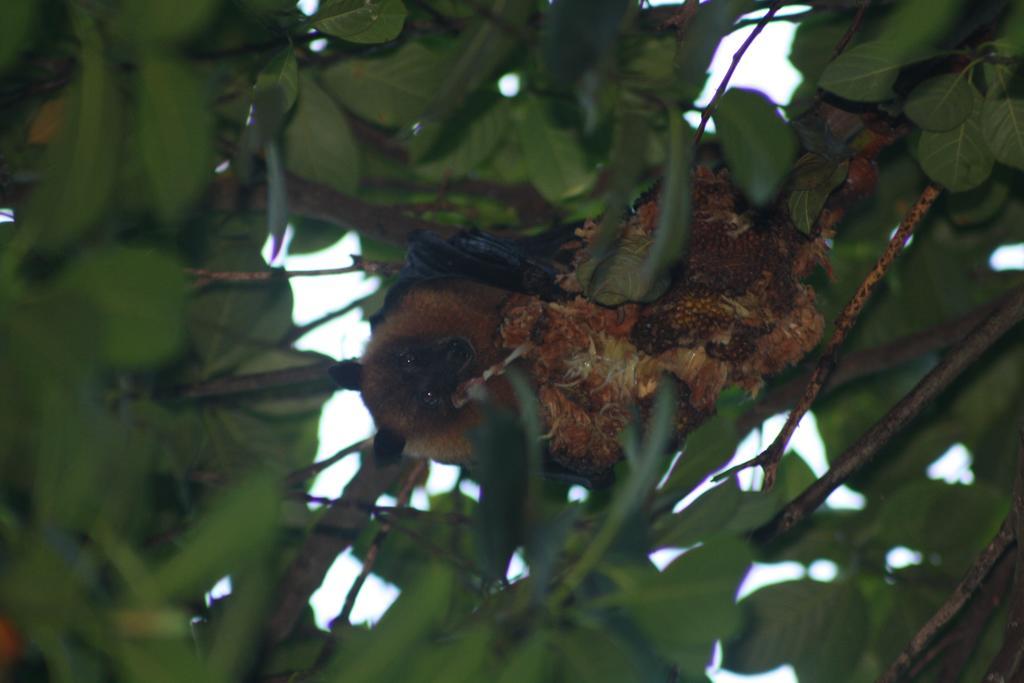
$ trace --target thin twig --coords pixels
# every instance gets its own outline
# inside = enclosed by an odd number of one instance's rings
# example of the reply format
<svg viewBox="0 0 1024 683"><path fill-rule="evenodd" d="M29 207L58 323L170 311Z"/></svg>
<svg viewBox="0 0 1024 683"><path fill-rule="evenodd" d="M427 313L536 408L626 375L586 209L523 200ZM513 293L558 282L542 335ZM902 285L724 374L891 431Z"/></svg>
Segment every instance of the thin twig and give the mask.
<svg viewBox="0 0 1024 683"><path fill-rule="evenodd" d="M765 472L765 488L770 488L773 484L779 461L790 439L801 419L808 411L837 364L839 350L855 324L864 307L913 233L941 192L940 186L929 184L908 212L890 240L885 251L834 322L835 331L818 362L800 401L790 413L781 431L771 445L756 457L716 476L716 481L730 477L736 472L759 464Z"/></svg>
<svg viewBox="0 0 1024 683"><path fill-rule="evenodd" d="M322 276L344 274L355 272L363 272L370 275L390 276L397 273L402 264L394 262L366 260L357 255L352 255L353 263L349 266L333 268L291 271L283 269L271 269L263 271L219 271L197 268L186 268L185 271L197 279L197 286L212 282L253 282L302 277Z"/></svg>
<svg viewBox="0 0 1024 683"><path fill-rule="evenodd" d="M338 617L332 621L332 631L340 625L348 625L355 601L363 585L374 567L381 545L391 530L391 521L383 521L368 550L360 573L351 586ZM397 506L403 507L407 505L413 490L428 465L427 460L417 460L404 479L397 497Z"/></svg>
<svg viewBox="0 0 1024 683"><path fill-rule="evenodd" d="M1009 605L1009 614L1004 629L1002 646L990 665L983 681L1020 681L1024 676L1024 545L1021 541L1024 536L1024 428L1019 433L1019 445L1017 459L1017 468L1013 491L1010 517L1017 544L1015 556L1015 569Z"/></svg>
<svg viewBox="0 0 1024 683"><path fill-rule="evenodd" d="M862 24L863 18L872 0L863 0L850 26L835 47L831 59L832 60L836 59L846 48Z"/></svg>
<svg viewBox="0 0 1024 683"><path fill-rule="evenodd" d="M159 396L163 398L207 398L257 392L284 387L311 384L322 385L323 390L333 392L336 388L328 377L328 368L335 362L332 360L303 366L250 374L227 376L192 385L176 387Z"/></svg>
<svg viewBox="0 0 1024 683"><path fill-rule="evenodd" d="M304 482L353 453L368 451L372 445L372 439L364 439L340 450L330 457L307 466L293 471L284 478L284 482L287 487L293 487Z"/></svg>
<svg viewBox="0 0 1024 683"><path fill-rule="evenodd" d="M327 571L338 555L345 551L359 535L371 515L358 505L338 504L328 509L320 520L322 524L331 526L330 533L324 533L315 526L295 555L274 594L276 601L265 624L265 645L271 647L285 640L291 633L299 619L308 607L310 596L320 586ZM340 500L346 503L363 503L372 505L382 493L388 490L399 477L411 467L410 462L380 467L372 457L363 459L361 468L345 489Z"/></svg>
<svg viewBox="0 0 1024 683"><path fill-rule="evenodd" d="M988 349L1024 318L1024 287L1018 287L1011 298L943 357L939 364L933 369L886 414L835 460L829 470L780 511L774 518L755 532L754 539L765 544L792 528L816 510L835 489L872 460L882 447L916 417L930 402L947 388Z"/></svg>
<svg viewBox="0 0 1024 683"><path fill-rule="evenodd" d="M734 54L730 65L720 84L709 102L702 112L700 122L694 138L694 146L699 144L708 122L714 112L717 102L724 93L732 76L739 64L744 54L753 41L771 20L783 4L782 0L776 0L770 7L767 12L755 26L750 34Z"/></svg>
<svg viewBox="0 0 1024 683"><path fill-rule="evenodd" d="M945 626L960 613L967 602L984 582L998 561L1014 542L1014 536L1011 523L1008 517L996 535L979 555L970 569L943 604L912 638L910 642L875 683L895 683Z"/></svg>
<svg viewBox="0 0 1024 683"><path fill-rule="evenodd" d="M347 593L340 614L330 622L330 631L312 669L318 669L329 660L337 645L342 628L349 625L352 611L356 600L363 586L374 568L381 546L391 531L392 521L382 521L362 561L362 567ZM426 460L416 460L403 478L397 497L397 505L406 506L416 484L422 479L422 475L428 464Z"/></svg>

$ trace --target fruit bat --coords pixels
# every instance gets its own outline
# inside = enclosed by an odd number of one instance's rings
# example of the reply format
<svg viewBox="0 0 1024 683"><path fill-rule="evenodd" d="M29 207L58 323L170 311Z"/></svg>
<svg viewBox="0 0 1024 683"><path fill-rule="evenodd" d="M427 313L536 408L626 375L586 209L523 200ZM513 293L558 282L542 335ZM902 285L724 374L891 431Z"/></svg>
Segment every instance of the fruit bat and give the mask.
<svg viewBox="0 0 1024 683"><path fill-rule="evenodd" d="M372 337L361 360L344 361L332 367L331 375L341 387L359 390L378 428L374 443L376 455L386 459L405 454L470 466L473 455L467 432L483 420L479 404L471 398L483 390L494 402L514 409L517 405L506 374L513 366L526 375L536 393L545 433L546 463L553 473L591 485L606 482L612 467L623 457L617 436L638 415L647 417L660 380L677 384L676 431L681 439L713 414L716 398L731 385L755 394L766 377L801 359L819 340L824 322L814 306L814 290L801 281L818 265L827 268L825 235L807 236L795 228L784 207L751 208L732 185L727 172L698 168L693 176L691 234L686 256L661 281L635 286L658 222L658 191L647 192L624 219L617 245L607 254L596 254L597 222L592 220L535 237L511 240L469 230L446 240L428 232L413 235L403 270L372 323Z"/></svg>

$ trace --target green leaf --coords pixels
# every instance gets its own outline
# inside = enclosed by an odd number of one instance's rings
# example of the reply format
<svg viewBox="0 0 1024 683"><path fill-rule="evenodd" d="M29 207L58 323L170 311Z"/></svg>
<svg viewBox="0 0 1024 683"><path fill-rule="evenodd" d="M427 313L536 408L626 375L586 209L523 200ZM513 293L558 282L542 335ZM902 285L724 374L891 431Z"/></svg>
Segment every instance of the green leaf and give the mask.
<svg viewBox="0 0 1024 683"><path fill-rule="evenodd" d="M750 201L759 206L765 205L773 199L796 156L797 142L795 134L777 113L775 105L762 94L751 90L731 89L722 97L714 114L715 124L732 177Z"/></svg>
<svg viewBox="0 0 1024 683"><path fill-rule="evenodd" d="M370 59L346 59L324 69L322 73L322 85L334 98L357 116L380 126L397 127L417 121L443 81L452 55L446 50L428 48L421 43L415 42L404 45L387 56Z"/></svg>
<svg viewBox="0 0 1024 683"><path fill-rule="evenodd" d="M125 0L120 18L121 32L140 46L147 46L151 43L165 43L180 42L193 36L207 25L221 1L219 0L190 0L184 3L177 0Z"/></svg>
<svg viewBox="0 0 1024 683"><path fill-rule="evenodd" d="M1024 171L1024 99L1013 98L987 99L984 103L981 126L985 141L997 161Z"/></svg>
<svg viewBox="0 0 1024 683"><path fill-rule="evenodd" d="M734 481L727 481L708 490L678 513L671 516L667 532L658 536L658 544L662 546L683 547L690 547L721 531L728 521L735 515L743 495Z"/></svg>
<svg viewBox="0 0 1024 683"><path fill-rule="evenodd" d="M485 15L477 13L478 17L460 36L442 83L435 90L427 106L419 115L428 120L439 119L462 104L464 97L478 87L486 79L497 75L493 72L515 48L522 48L516 37L517 28L526 31L527 20L535 10L537 4L532 0L495 0L489 4L489 12Z"/></svg>
<svg viewBox="0 0 1024 683"><path fill-rule="evenodd" d="M647 284L647 294L657 290L659 280L685 255L690 235L691 205L691 176L692 146L686 138L680 112L671 108L667 111L669 132L667 170L662 182L658 219L654 240L643 269L643 278Z"/></svg>
<svg viewBox="0 0 1024 683"><path fill-rule="evenodd" d="M798 161L794 171L799 172L802 160L810 158L821 160L820 169L828 174L823 181L821 177L813 179L818 183L809 187L792 189L787 203L791 218L797 228L806 234L810 233L829 196L848 176L849 160L837 163L813 153L808 153ZM811 178L805 176L801 178L794 178L794 185L804 181L813 182Z"/></svg>
<svg viewBox="0 0 1024 683"><path fill-rule="evenodd" d="M501 663L496 683L520 683L547 680L545 676L550 667L549 641L549 634L545 631L540 631L532 634L505 658Z"/></svg>
<svg viewBox="0 0 1024 683"><path fill-rule="evenodd" d="M903 62L898 56L899 52L898 48L892 44L873 41L855 46L844 52L827 66L818 83L820 87L846 99L858 102L878 102L890 99L894 96L892 89Z"/></svg>
<svg viewBox="0 0 1024 683"><path fill-rule="evenodd" d="M362 639L356 648L356 641L346 645L328 667L325 681L358 681L362 683L391 683L395 670L403 664L403 657L397 653L407 653L419 643L426 643L431 631L444 617L455 584L454 579L447 570L435 565L421 569L417 582L405 590L396 602L386 613L367 638Z"/></svg>
<svg viewBox="0 0 1024 683"><path fill-rule="evenodd" d="M285 280L248 285L228 283L208 286L190 299L187 312L190 338L202 361L201 376L206 377L233 368L243 361L276 346L291 326L292 298L291 289ZM259 245L264 240L261 228L259 244L254 240L242 242L249 235L234 230L225 235L222 256L203 265L214 270L247 271L259 270L266 267L258 253ZM248 231L249 226L239 226Z"/></svg>
<svg viewBox="0 0 1024 683"><path fill-rule="evenodd" d="M475 171L494 154L508 137L511 121L509 101L494 93L485 92L469 98L465 106L448 118L438 131L434 126L431 132L423 131L413 138L410 149L417 170L423 177L434 178L441 181L464 176Z"/></svg>
<svg viewBox="0 0 1024 683"><path fill-rule="evenodd" d="M973 113L961 124L952 130L940 132L925 131L921 136L918 147L918 155L921 166L929 177L954 192L972 189L986 180L991 173L994 162L993 155L985 141L981 121L981 110L979 102Z"/></svg>
<svg viewBox="0 0 1024 683"><path fill-rule="evenodd" d="M184 310L186 282L180 266L175 260L158 251L113 247L91 252L73 264L61 278L60 287L88 299L102 317L95 322L95 328L101 337L104 354L110 362L122 367L148 367L168 359L179 350L183 337L182 319Z"/></svg>
<svg viewBox="0 0 1024 683"><path fill-rule="evenodd" d="M250 478L226 491L185 540L181 550L162 564L154 573L153 579L160 595L166 598L194 598L210 588L216 580L244 566L254 558L268 551L275 537L279 522L278 508L280 503L280 494L276 480L270 476L260 475Z"/></svg>
<svg viewBox="0 0 1024 683"><path fill-rule="evenodd" d="M254 87L255 91L276 90L282 100L280 108L282 112L288 112L296 102L299 90L299 82L298 67L293 47L289 45L281 50L258 75Z"/></svg>
<svg viewBox="0 0 1024 683"><path fill-rule="evenodd" d="M331 99L310 76L303 74L300 78L301 88L297 106L284 134L288 170L304 178L321 183L345 193L353 193L358 185L360 174L360 161L359 152L346 117Z"/></svg>
<svg viewBox="0 0 1024 683"><path fill-rule="evenodd" d="M740 15L753 9L753 3L748 0L716 0L712 2L700 3L695 15L687 27L685 38L679 45L673 60L673 67L681 101L693 100L699 95L708 77L708 71L713 57L723 37L733 31L735 21Z"/></svg>
<svg viewBox="0 0 1024 683"><path fill-rule="evenodd" d="M393 40L401 33L407 13L402 0L329 0L319 10L314 19L313 26L323 32L350 42L366 44L384 43Z"/></svg>
<svg viewBox="0 0 1024 683"><path fill-rule="evenodd" d="M958 226L967 226L976 225L990 220L1001 212L1010 197L1010 189L1007 179L997 172L990 181L983 184L974 190L948 195L946 199L946 207L950 220Z"/></svg>
<svg viewBox="0 0 1024 683"><path fill-rule="evenodd" d="M204 91L187 63L155 58L143 61L139 69L139 143L144 167L149 178L158 215L165 221L175 221L197 197L212 176L211 151L212 121Z"/></svg>
<svg viewBox="0 0 1024 683"><path fill-rule="evenodd" d="M574 132L556 127L546 113L542 102L534 97L525 97L517 110L517 128L531 182L548 201L557 201L583 193L594 181L594 169L587 163L581 146Z"/></svg>
<svg viewBox="0 0 1024 683"><path fill-rule="evenodd" d="M592 601L594 606L612 606L624 609L658 652L671 661L688 661L695 654L707 656L715 640L730 638L741 627L741 610L735 601L736 592L750 565L752 554L745 543L731 538L722 538L681 555L660 573L610 571L609 575L617 584L617 591ZM700 615L700 618L680 619L681 614Z"/></svg>
<svg viewBox="0 0 1024 683"><path fill-rule="evenodd" d="M541 49L545 65L556 80L568 84L575 83L585 72L598 66L604 57L616 43L616 37L623 18L630 3L624 0L558 0L549 7L544 19Z"/></svg>
<svg viewBox="0 0 1024 683"><path fill-rule="evenodd" d="M950 130L961 124L971 113L980 95L968 79L965 71L959 74L944 74L927 80L921 83L910 92L904 107L905 115L925 130L940 131Z"/></svg>
<svg viewBox="0 0 1024 683"><path fill-rule="evenodd" d="M486 419L480 426L469 433L478 467L477 475L481 486L481 495L475 518L476 539L482 566L486 576L492 580L500 580L505 577L512 554L525 538L525 520L528 480L530 469L527 454L528 444L517 417L507 411L485 406Z"/></svg>
<svg viewBox="0 0 1024 683"><path fill-rule="evenodd" d="M0 73L20 56L22 48L27 44L31 32L34 27L34 20L38 3L33 0L7 0L0 11Z"/></svg>
<svg viewBox="0 0 1024 683"><path fill-rule="evenodd" d="M106 63L99 34L91 25L82 21L79 39L81 43L79 77L72 87L65 120L57 139L47 151L41 187L33 194L28 213L35 237L40 247L47 249L61 248L81 235L104 215L114 190L123 132L121 127L122 101Z"/></svg>
<svg viewBox="0 0 1024 683"><path fill-rule="evenodd" d="M899 2L885 19L881 33L878 40L892 45L902 59L911 59L916 55L919 59L924 51L936 48L956 18L963 0L905 0Z"/></svg>
<svg viewBox="0 0 1024 683"><path fill-rule="evenodd" d="M741 638L725 644L723 667L744 674L759 673L791 662L801 680L818 681L832 680L836 673L850 670L862 655L869 628L866 601L854 582L819 583L812 581L794 581L769 586L754 593L739 604L751 611L751 619Z"/></svg>

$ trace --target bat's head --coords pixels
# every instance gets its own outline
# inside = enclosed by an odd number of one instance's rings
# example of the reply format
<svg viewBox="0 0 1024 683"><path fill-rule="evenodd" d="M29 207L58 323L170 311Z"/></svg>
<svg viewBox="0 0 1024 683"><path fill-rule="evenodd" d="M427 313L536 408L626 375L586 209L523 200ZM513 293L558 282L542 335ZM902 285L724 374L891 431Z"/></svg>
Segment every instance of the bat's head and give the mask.
<svg viewBox="0 0 1024 683"><path fill-rule="evenodd" d="M465 402L464 385L501 359L501 349L497 347L501 303L506 294L493 288L462 281L431 284L412 289L374 326L372 338L361 361L345 361L332 367L331 376L343 388L359 390L378 428L375 446L376 455L385 460L397 457L403 452L447 462L467 462L471 449L465 432L480 421L476 405ZM488 384L488 388L503 394L507 389L497 381Z"/></svg>

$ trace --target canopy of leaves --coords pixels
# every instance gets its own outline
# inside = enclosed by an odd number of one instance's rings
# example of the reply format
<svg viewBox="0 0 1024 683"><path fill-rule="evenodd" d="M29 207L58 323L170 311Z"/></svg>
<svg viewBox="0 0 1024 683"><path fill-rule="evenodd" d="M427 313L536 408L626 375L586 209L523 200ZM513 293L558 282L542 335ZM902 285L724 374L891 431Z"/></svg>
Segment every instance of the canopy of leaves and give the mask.
<svg viewBox="0 0 1024 683"><path fill-rule="evenodd" d="M987 669L1019 681L1017 624L1024 593L1007 542L981 575L976 558L1000 529L1024 529L1024 503L1011 504L1024 400L1024 337L1019 326L986 344L963 371L865 465L842 476L865 500L861 510L819 509L777 535L764 532L817 478L790 454L769 493L740 490L733 481L696 491L764 418L792 406L806 379L801 368L773 379L755 399L728 393L675 457L671 391L660 391L650 425L627 429L615 487L570 504L565 485L538 477L541 435L528 386L518 386L522 417L494 410L474 437L481 466L466 474L484 487L478 503L457 488L431 498L429 512L403 509L423 466L377 466L368 452L339 502L310 511L306 504L330 359L294 348L291 289L259 256L269 234L277 252L290 223L292 253L317 250L357 230L367 260L396 260L412 230L478 227L519 235L607 212L600 229L608 242L634 198L664 177L657 234L639 257L612 261L618 286L605 304L654 297L687 246L691 164L725 167L752 207L785 206L801 231L834 230L830 275L814 275L817 305L831 323L880 256L891 233L929 182L944 190L843 346L835 381L812 408L833 464L998 306L1020 300L1024 276L990 268L992 251L1024 240L1024 100L1017 71L1024 48L1024 11L1003 0L824 3L770 20L796 24L792 59L805 81L785 110L757 91L729 90L700 112L718 131L697 140L683 118L703 88L714 49L736 27L762 21L768 0L694 0L656 7L629 0L324 0L310 17L292 0L4 0L0 5L0 553L0 679L23 681L698 681L721 643L726 667L749 674L790 662L801 680L875 681L975 565L963 615L927 638L900 673L931 681L981 680ZM337 554L350 548L402 594L376 626L350 625L345 613L329 634L315 627L306 604ZM834 564L834 579L792 581L736 597L753 561ZM973 455L971 475L956 485L928 479L928 466L956 443ZM230 574L234 591L224 600L203 601L213 582ZM685 551L660 571L649 556L665 547ZM519 554L530 572L506 579L510 559ZM888 562L892 549L905 548L918 564ZM382 493L396 496L399 505L373 507Z"/></svg>

